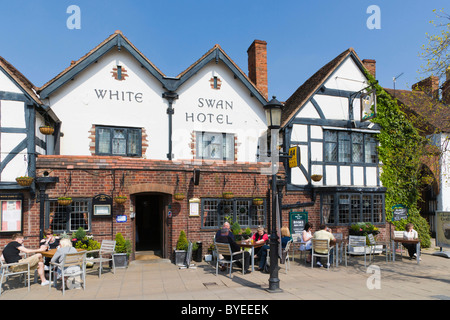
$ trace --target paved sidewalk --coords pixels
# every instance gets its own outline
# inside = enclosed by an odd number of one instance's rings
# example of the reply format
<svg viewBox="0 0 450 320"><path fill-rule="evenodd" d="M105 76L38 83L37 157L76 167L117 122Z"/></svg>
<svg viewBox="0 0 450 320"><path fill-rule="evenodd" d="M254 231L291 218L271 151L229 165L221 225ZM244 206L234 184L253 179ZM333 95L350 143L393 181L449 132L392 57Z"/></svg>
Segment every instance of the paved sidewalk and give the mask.
<svg viewBox="0 0 450 320"><path fill-rule="evenodd" d="M297 259L290 263L290 270L286 273L282 264L279 273L281 293L267 293L269 275L257 271L243 276L239 269L234 269L231 280L226 272L220 272L216 277L214 267L207 263L196 263L196 269L180 269L166 260L131 263L127 269L116 269L116 273L105 272L100 279L95 272L87 275L87 290L67 290L64 297L61 291L54 288L43 287L39 284L32 284L30 292L18 281L7 282L15 288L4 285L5 292L0 296L0 300L75 300L106 300L127 299L140 300L144 299L161 300L254 300L309 300L313 299L338 300L372 300L376 299L403 300L450 300L450 259L432 255L433 249L423 250L422 260L418 266L416 261L404 257L402 261L398 255L396 262L386 262L384 256L377 256L368 269L364 268L363 257L351 257L348 268L343 264L336 268L313 268L306 266Z"/></svg>

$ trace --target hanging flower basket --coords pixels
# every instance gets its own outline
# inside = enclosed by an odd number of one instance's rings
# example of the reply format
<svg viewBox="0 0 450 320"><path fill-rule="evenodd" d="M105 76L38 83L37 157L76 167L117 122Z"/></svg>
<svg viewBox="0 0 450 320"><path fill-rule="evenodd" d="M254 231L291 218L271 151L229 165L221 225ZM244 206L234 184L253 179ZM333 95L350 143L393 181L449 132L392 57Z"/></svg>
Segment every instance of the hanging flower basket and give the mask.
<svg viewBox="0 0 450 320"><path fill-rule="evenodd" d="M264 202L264 200L260 198L254 198L253 201L253 205L258 206L263 204Z"/></svg>
<svg viewBox="0 0 450 320"><path fill-rule="evenodd" d="M52 135L54 131L54 128L50 126L41 126L39 129L42 134L47 135Z"/></svg>
<svg viewBox="0 0 450 320"><path fill-rule="evenodd" d="M317 174L313 174L312 176L311 174L311 179L316 182L320 181L322 179L322 175Z"/></svg>
<svg viewBox="0 0 450 320"><path fill-rule="evenodd" d="M126 196L118 195L120 196L116 196L114 199L114 200L116 203L117 204L122 205L127 201L127 197Z"/></svg>
<svg viewBox="0 0 450 320"><path fill-rule="evenodd" d="M174 195L174 199L178 201L184 200L185 198L185 197L184 193L175 193Z"/></svg>
<svg viewBox="0 0 450 320"><path fill-rule="evenodd" d="M70 205L72 202L72 198L68 197L59 197L57 200L59 205L66 206Z"/></svg>
<svg viewBox="0 0 450 320"><path fill-rule="evenodd" d="M21 176L23 177L18 177L16 178L16 182L21 186L25 186L27 187L31 185L34 179L33 177Z"/></svg>
<svg viewBox="0 0 450 320"><path fill-rule="evenodd" d="M224 199L230 199L234 198L234 194L231 192L223 192L222 196L223 196Z"/></svg>

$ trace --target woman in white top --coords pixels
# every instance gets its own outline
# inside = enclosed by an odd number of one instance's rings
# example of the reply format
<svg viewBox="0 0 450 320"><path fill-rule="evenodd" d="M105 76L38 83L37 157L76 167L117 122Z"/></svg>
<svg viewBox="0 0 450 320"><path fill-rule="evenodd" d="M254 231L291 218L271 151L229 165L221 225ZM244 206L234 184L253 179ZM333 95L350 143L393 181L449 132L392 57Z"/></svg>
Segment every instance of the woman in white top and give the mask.
<svg viewBox="0 0 450 320"><path fill-rule="evenodd" d="M407 240L411 240L418 239L418 235L417 231L412 228L414 227L412 223L409 223L405 225L405 230L403 234L403 239ZM411 259L417 257L416 250L416 244L412 243L403 243L403 245L408 251L409 255Z"/></svg>
<svg viewBox="0 0 450 320"><path fill-rule="evenodd" d="M312 230L313 226L313 224L308 222L309 223L306 223L305 227L302 233L302 240L304 243L303 245L302 243L300 250L303 251L308 251L309 253L307 257L307 263L310 263L311 261L311 257L312 243L311 239L313 238Z"/></svg>

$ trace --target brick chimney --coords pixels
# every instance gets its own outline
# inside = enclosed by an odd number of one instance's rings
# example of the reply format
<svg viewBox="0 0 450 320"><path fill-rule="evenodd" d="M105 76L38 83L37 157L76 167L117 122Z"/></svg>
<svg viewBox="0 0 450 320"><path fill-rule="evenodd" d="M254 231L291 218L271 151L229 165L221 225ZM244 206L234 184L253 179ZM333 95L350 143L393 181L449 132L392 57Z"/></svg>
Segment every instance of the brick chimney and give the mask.
<svg viewBox="0 0 450 320"><path fill-rule="evenodd" d="M450 66L449 66L446 71L446 81L443 83L442 88L442 102L445 104L450 105Z"/></svg>
<svg viewBox="0 0 450 320"><path fill-rule="evenodd" d="M421 91L427 94L436 99L440 98L439 97L439 78L436 76L431 76L417 83L412 85L412 90L416 90Z"/></svg>
<svg viewBox="0 0 450 320"><path fill-rule="evenodd" d="M255 40L247 50L248 56L248 75L250 79L267 99L268 97L268 88L267 65L267 42L260 40Z"/></svg>
<svg viewBox="0 0 450 320"><path fill-rule="evenodd" d="M376 60L370 59L363 59L362 62L364 66L370 74L372 74L375 79L376 77Z"/></svg>

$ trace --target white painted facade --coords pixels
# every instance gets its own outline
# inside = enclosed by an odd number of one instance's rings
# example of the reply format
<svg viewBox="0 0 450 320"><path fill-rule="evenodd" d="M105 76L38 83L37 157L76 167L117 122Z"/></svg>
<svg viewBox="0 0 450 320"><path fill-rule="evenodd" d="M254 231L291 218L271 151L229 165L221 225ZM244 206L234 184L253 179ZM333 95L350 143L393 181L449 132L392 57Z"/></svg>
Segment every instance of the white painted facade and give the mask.
<svg viewBox="0 0 450 320"><path fill-rule="evenodd" d="M60 155L91 155L95 142L91 137L93 125L102 126L141 128L148 147L141 156L147 159L166 160L169 146L169 115L167 114L168 102L162 95L168 90L129 52L123 48L120 51L114 47L71 79L50 94L44 101L58 116L62 122ZM204 66L181 85L176 91L178 98L173 103L172 147L173 161L192 160L197 157L193 152L198 133L202 132L231 134L235 137L236 157L233 161L255 162L256 158L258 139L267 128L262 104L256 98L251 96L249 91L222 60L213 61ZM120 81L114 78L112 72L120 65L127 75L125 80ZM220 81L220 89L211 88L210 80L216 76Z"/></svg>
<svg viewBox="0 0 450 320"><path fill-rule="evenodd" d="M293 124L290 138L291 146L299 145L301 152L301 163L303 168L291 168L291 184L296 185L307 185L311 182L313 186L345 186L368 187L377 187L381 185L377 168L378 163L369 164L362 162L326 161L324 153L324 131L370 134L378 133L377 129L372 131L372 124L364 128L348 127L341 127L334 125L325 125L318 120L336 120L360 122L360 98L355 98L352 103L353 109L351 118L349 114L349 98L337 95L341 92L359 92L368 87L368 82L363 72L353 59L349 55L338 67L335 71L323 84L324 88L333 90L334 95L330 95L326 92L314 94L299 111L295 116L297 120L306 119L310 120L308 124ZM317 182L310 180L310 175L317 174L324 176L322 180ZM313 104L311 100L315 101L322 114L318 110ZM313 123L317 119L317 126Z"/></svg>

